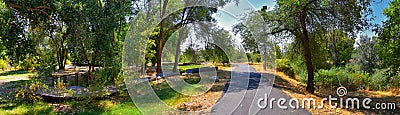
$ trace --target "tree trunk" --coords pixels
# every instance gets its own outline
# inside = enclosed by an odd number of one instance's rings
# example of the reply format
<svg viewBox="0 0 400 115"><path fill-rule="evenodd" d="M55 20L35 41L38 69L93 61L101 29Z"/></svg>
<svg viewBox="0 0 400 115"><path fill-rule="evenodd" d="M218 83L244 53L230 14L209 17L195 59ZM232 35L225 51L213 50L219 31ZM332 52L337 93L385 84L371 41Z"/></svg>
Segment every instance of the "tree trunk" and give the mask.
<svg viewBox="0 0 400 115"><path fill-rule="evenodd" d="M303 11L301 15L300 16L300 20L302 32L303 35L299 37L303 47L304 52L304 56L306 63L307 70L308 76L308 78L306 90L310 93L314 93L315 88L314 87L314 69L312 64L311 53L309 42L309 38L308 33L306 26L306 19L305 21L306 12Z"/></svg>
<svg viewBox="0 0 400 115"><path fill-rule="evenodd" d="M158 41L157 50L157 59L156 72L158 73L162 73L161 63L162 61L162 57L163 43L163 39L159 39ZM163 36L163 35L159 35L162 36ZM161 34L161 32L159 33Z"/></svg>
<svg viewBox="0 0 400 115"><path fill-rule="evenodd" d="M64 70L65 69L64 60L65 56L64 58L64 51L62 47L61 49L61 45L59 49L58 47L58 54L57 52L58 58L58 62L59 70Z"/></svg>
<svg viewBox="0 0 400 115"><path fill-rule="evenodd" d="M174 59L175 62L174 63L173 72L177 72L177 70L179 59L180 48L181 40L183 37L183 30L182 28L179 32L179 34L176 47L175 54L175 61Z"/></svg>
<svg viewBox="0 0 400 115"><path fill-rule="evenodd" d="M265 53L264 54L263 66L263 70L266 71L267 69L267 58L266 60L267 57Z"/></svg>
<svg viewBox="0 0 400 115"><path fill-rule="evenodd" d="M337 40L338 40L335 35L335 32L333 32L331 38L332 36L332 43L331 50L332 60L334 61L334 65L337 67L341 66L340 65L339 59L338 59L337 44Z"/></svg>
<svg viewBox="0 0 400 115"><path fill-rule="evenodd" d="M63 63L64 69L68 58L67 50L65 48L64 53L64 61Z"/></svg>
<svg viewBox="0 0 400 115"><path fill-rule="evenodd" d="M162 7L162 10L160 15L161 19L160 28L159 39L157 41L158 45L157 43L157 63L156 72L158 73L162 73L161 63L162 61L161 59L162 57L163 43L166 38L166 34L168 34L164 31L165 27L164 27L165 22L164 18L165 12L168 2L168 0L164 0ZM160 5L161 7L161 2Z"/></svg>

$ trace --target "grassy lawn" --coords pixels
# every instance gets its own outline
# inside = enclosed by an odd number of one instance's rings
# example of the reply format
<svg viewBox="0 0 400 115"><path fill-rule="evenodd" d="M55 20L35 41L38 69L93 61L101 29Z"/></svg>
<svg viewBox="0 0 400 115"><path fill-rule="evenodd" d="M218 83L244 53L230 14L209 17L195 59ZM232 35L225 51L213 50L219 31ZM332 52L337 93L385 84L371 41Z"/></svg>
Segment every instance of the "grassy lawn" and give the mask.
<svg viewBox="0 0 400 115"><path fill-rule="evenodd" d="M24 71L18 70L16 71L5 71L1 73L0 74L0 80L4 82L16 81L21 80L29 80L29 76L32 76L37 74L34 72Z"/></svg>
<svg viewBox="0 0 400 115"><path fill-rule="evenodd" d="M202 65L187 65L185 66L180 66L178 67L180 72L184 72L189 69L200 68L204 66Z"/></svg>
<svg viewBox="0 0 400 115"><path fill-rule="evenodd" d="M122 96L123 100L99 100L90 102L90 104L81 104L81 102L73 101L66 103L73 106L73 108L84 108L86 109L83 111L80 109L79 111L75 112L77 115L94 115L92 114L101 115L118 115L134 114L136 115L141 113L135 106L133 102L131 101L129 97L123 97Z"/></svg>
<svg viewBox="0 0 400 115"><path fill-rule="evenodd" d="M10 100L2 100L0 103L0 115L12 115L19 114L17 115L24 114L71 114L71 113L79 115L91 115L98 114L102 115L129 114L142 114L130 99L130 98L126 91L122 96L113 97L118 99L91 99L75 100L71 100L59 103L58 104L64 105L68 105L68 111L64 113L65 112L57 112L54 110L58 107L50 106L51 103L43 102L37 102L32 104L18 103L14 102ZM190 101L192 97L183 95L170 88L166 82L158 83L152 86L156 89L155 91L159 98L165 102L166 104L175 108L182 103Z"/></svg>
<svg viewBox="0 0 400 115"><path fill-rule="evenodd" d="M43 102L39 102L32 104L24 104L18 105L11 103L3 103L3 101L0 105L0 112L1 114L10 115L15 115L32 114L52 114L53 112L53 111L52 107L48 106L48 104Z"/></svg>

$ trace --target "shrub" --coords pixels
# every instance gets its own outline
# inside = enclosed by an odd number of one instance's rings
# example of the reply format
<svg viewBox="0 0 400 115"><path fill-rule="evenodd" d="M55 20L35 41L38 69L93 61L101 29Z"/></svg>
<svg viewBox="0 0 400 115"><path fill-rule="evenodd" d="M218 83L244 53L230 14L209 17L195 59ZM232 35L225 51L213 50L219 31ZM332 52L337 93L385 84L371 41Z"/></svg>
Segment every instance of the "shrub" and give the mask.
<svg viewBox="0 0 400 115"><path fill-rule="evenodd" d="M277 65L276 70L284 73L290 77L293 78L295 77L295 74L293 69L290 65L289 62L289 60L285 59L277 59L276 64Z"/></svg>
<svg viewBox="0 0 400 115"><path fill-rule="evenodd" d="M3 71L8 69L7 63L3 60L0 59L0 69L3 70Z"/></svg>
<svg viewBox="0 0 400 115"><path fill-rule="evenodd" d="M18 101L26 103L30 103L37 102L43 99L38 95L35 94L41 91L43 92L47 90L48 88L49 87L45 84L41 82L37 81L33 81L26 84L17 90L16 91L16 97Z"/></svg>
<svg viewBox="0 0 400 115"><path fill-rule="evenodd" d="M339 72L338 68L331 68L330 70L326 70L322 69L318 70L319 71L315 73L315 77L316 85L318 88L330 88L336 86L340 86L340 80L337 78L341 78L341 81L343 81L343 77L340 76L342 76Z"/></svg>
<svg viewBox="0 0 400 115"><path fill-rule="evenodd" d="M368 83L368 74L363 73L359 71L354 70L354 66L350 65L346 65L346 67L344 67L338 68L334 67L328 70L321 69L316 72L315 75L316 86L319 88L334 88L338 87L343 86L351 90L362 89L366 88L366 83Z"/></svg>
<svg viewBox="0 0 400 115"><path fill-rule="evenodd" d="M400 87L400 71L398 71L396 75L392 77L391 78L389 82L390 85L391 83L391 87L396 88Z"/></svg>
<svg viewBox="0 0 400 115"><path fill-rule="evenodd" d="M347 88L356 89L366 89L368 86L369 80L369 76L368 74L357 71L357 72L352 73L348 73L348 75L350 79L349 83L347 84Z"/></svg>
<svg viewBox="0 0 400 115"><path fill-rule="evenodd" d="M90 86L93 87L102 87L110 85L114 85L116 81L115 81L118 77L119 73L116 73L120 71L118 71L113 68L102 68L104 69L97 70L92 73L90 77L91 77L91 82Z"/></svg>
<svg viewBox="0 0 400 115"><path fill-rule="evenodd" d="M308 74L305 68L306 68L306 67L303 61L299 58L295 59L292 59L295 61L290 62L290 65L292 69L294 74L296 75L296 74L298 75L301 82L306 83L307 83L308 79Z"/></svg>
<svg viewBox="0 0 400 115"><path fill-rule="evenodd" d="M375 90L383 90L387 88L389 79L388 75L387 75L385 70L376 70L374 74L370 77L370 85L369 83L370 88L374 89Z"/></svg>
<svg viewBox="0 0 400 115"><path fill-rule="evenodd" d="M369 74L368 74L364 72L360 71L360 65L353 63L349 63L351 64L348 64L343 68L345 73L349 78L349 83L347 85L348 88L356 89L356 88L360 89L364 89L368 87L369 79Z"/></svg>
<svg viewBox="0 0 400 115"><path fill-rule="evenodd" d="M307 83L308 79L308 75L307 71L303 70L298 70L300 71L294 73L297 73L299 76L299 78L301 82L306 83Z"/></svg>

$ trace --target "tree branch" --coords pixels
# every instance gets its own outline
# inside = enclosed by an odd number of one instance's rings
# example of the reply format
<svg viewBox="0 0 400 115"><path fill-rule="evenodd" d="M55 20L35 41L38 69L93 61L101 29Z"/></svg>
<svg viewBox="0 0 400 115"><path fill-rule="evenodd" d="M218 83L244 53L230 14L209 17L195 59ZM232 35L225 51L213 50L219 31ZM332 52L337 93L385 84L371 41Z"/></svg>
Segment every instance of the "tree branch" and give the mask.
<svg viewBox="0 0 400 115"><path fill-rule="evenodd" d="M286 31L288 31L292 33L293 33L293 30L286 28L282 28L284 29L280 29L276 31L268 33L268 34L272 34L272 35Z"/></svg>

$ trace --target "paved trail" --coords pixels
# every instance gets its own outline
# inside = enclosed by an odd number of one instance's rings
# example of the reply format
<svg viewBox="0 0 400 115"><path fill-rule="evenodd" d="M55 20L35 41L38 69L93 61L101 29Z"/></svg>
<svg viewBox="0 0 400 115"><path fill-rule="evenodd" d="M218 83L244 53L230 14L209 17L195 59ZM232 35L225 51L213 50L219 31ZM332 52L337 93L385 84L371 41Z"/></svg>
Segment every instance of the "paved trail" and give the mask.
<svg viewBox="0 0 400 115"><path fill-rule="evenodd" d="M289 103L287 102L292 98L286 94L279 89L272 87L273 80L274 80L271 74L263 74L262 76L267 79L261 79L261 74L256 72L256 70L250 66L243 64L238 64L234 71L239 73L237 75L232 77L242 77L246 78L247 77L246 81L249 81L247 85L249 85L247 89L238 90L234 91L228 91L228 87L233 84L234 85L238 83L232 83L232 81L228 82L226 87L224 91L225 92L223 96L212 109L212 114L229 114L240 115L257 114L264 115L268 114L275 115L285 114L298 115L310 115L311 113L304 109L293 109L289 107ZM269 102L273 97L277 100L280 98L284 98L288 101L283 105L285 105L290 108L282 109L278 108L277 101L273 101L272 108L271 110ZM264 109L260 109L257 105L257 100L260 98L264 98L265 94L269 94L267 107ZM236 103L240 100L240 105L236 105L228 101L236 101ZM231 111L225 111L228 110L233 110L233 114ZM245 81L244 78L240 80ZM262 82L261 80L266 80ZM259 83L261 85L259 88ZM239 87L235 89L240 89Z"/></svg>

